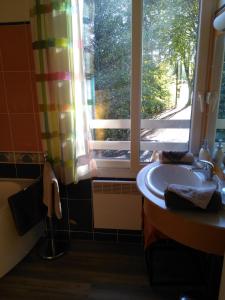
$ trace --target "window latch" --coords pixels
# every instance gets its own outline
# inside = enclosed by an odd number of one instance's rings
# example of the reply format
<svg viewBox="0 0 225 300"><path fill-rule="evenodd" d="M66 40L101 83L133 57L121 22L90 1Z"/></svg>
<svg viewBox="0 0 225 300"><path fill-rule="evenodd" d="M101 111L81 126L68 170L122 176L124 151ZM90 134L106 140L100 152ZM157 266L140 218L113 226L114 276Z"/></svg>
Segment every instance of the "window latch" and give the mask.
<svg viewBox="0 0 225 300"><path fill-rule="evenodd" d="M198 92L198 98L200 105L200 111L204 113L205 107L206 104L208 106L210 111L213 112L214 112L217 106L218 102L218 95L219 95L218 91L210 91L205 93L203 92Z"/></svg>

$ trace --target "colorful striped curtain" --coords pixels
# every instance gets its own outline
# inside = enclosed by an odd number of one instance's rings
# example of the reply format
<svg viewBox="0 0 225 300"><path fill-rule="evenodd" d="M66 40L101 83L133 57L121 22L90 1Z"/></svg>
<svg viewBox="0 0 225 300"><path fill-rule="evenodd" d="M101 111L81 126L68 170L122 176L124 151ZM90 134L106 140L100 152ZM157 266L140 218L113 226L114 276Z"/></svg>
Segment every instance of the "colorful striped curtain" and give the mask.
<svg viewBox="0 0 225 300"><path fill-rule="evenodd" d="M76 182L80 179L90 176L92 168L91 151L89 145L91 138L89 123L90 109L87 104L93 104L90 98L94 95L86 85L93 85L93 75L90 81L85 75L85 66L89 68L92 64L92 56L85 53L85 43L83 42L85 25L84 26L83 19L90 30L92 20L91 16L92 12L89 4L88 18L83 18L84 4L83 0L36 0L31 10L32 39L35 62L36 81L40 115L43 151L47 152L48 158L51 162L58 177L65 184Z"/></svg>

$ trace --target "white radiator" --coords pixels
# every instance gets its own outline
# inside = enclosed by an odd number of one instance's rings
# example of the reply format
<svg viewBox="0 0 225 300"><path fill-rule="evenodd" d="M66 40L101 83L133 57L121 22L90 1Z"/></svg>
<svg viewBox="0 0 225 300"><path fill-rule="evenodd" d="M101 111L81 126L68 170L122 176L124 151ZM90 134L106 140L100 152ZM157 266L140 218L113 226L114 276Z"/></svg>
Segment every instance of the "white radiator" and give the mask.
<svg viewBox="0 0 225 300"><path fill-rule="evenodd" d="M142 227L142 199L141 195L136 186L136 181L127 181L93 180L92 184L93 200L93 208L94 224L94 228L117 229L136 230L140 230Z"/></svg>

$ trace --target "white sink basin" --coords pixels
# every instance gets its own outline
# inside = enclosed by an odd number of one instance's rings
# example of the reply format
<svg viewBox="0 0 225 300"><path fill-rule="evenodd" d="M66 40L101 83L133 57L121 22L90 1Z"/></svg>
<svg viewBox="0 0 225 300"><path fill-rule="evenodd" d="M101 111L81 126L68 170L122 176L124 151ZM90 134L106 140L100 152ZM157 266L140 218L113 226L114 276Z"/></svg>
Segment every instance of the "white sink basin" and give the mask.
<svg viewBox="0 0 225 300"><path fill-rule="evenodd" d="M160 198L164 199L164 192L169 184L178 184L190 186L194 187L215 186L215 182L206 181L204 175L201 173L196 171L192 171L191 166L184 165L166 164L157 164L150 169L146 176L145 180L146 185L150 191Z"/></svg>

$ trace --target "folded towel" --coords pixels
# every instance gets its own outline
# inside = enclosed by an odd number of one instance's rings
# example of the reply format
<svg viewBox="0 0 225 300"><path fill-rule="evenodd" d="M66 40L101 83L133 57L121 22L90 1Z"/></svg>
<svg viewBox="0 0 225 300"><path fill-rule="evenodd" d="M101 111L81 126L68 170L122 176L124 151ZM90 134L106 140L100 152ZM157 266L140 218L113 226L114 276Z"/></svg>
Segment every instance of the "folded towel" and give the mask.
<svg viewBox="0 0 225 300"><path fill-rule="evenodd" d="M160 151L159 154L159 161L162 163L175 163L192 164L194 161L194 157L192 153L187 151Z"/></svg>
<svg viewBox="0 0 225 300"><path fill-rule="evenodd" d="M169 186L168 184L167 190L176 194L181 197L186 199L193 203L194 205L199 207L203 209L205 209L208 205L213 193L215 192L216 188L217 187L200 188L196 188L194 187L177 184L170 184Z"/></svg>
<svg viewBox="0 0 225 300"><path fill-rule="evenodd" d="M60 202L59 188L58 181L53 171L50 163L49 162L45 162L44 166L43 175L43 202L48 208L48 217L52 217L54 213L58 219L62 219L61 200Z"/></svg>
<svg viewBox="0 0 225 300"><path fill-rule="evenodd" d="M181 185L172 184L168 186L168 187L164 194L165 198L166 205L168 208L181 209L197 209L209 211L217 211L222 208L222 201L221 194L214 188L199 188L189 187Z"/></svg>

